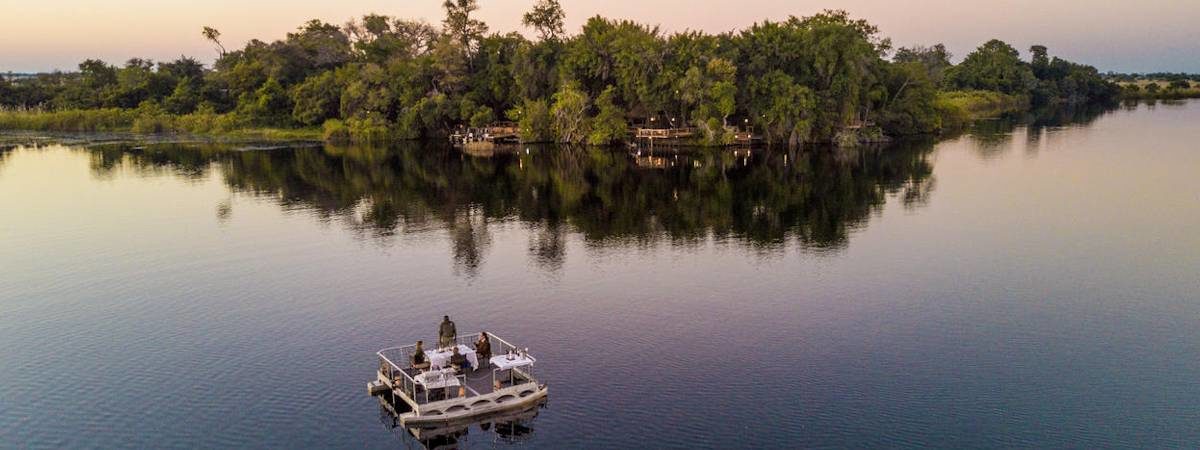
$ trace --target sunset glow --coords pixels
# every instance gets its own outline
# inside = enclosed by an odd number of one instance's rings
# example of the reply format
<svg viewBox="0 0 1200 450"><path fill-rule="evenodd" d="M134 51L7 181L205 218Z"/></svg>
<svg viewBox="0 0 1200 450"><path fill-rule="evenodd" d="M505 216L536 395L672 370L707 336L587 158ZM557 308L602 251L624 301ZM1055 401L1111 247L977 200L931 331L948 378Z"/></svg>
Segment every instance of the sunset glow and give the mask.
<svg viewBox="0 0 1200 450"><path fill-rule="evenodd" d="M1023 51L1035 43L1049 46L1055 55L1089 62L1103 71L1200 71L1200 28L1193 25L1200 16L1200 2L1161 0L1107 2L1019 0L1000 2L850 0L837 2L808 0L786 2L751 0L703 4L687 1L574 0L565 2L567 32L575 33L587 18L596 14L658 25L670 32L694 27L712 33L744 28L755 21L809 15L824 9L844 9L875 24L898 45L944 43L959 58L990 38L1000 38ZM276 40L312 17L338 24L370 12L440 22L443 15L439 0L325 2L268 0L251 2L224 0L197 2L131 0L59 0L47 2L6 2L0 8L0 71L32 72L74 68L83 59L97 57L116 64L134 56L163 60L177 58L181 52L210 63L216 54L199 32L203 25L220 29L231 47L240 47L247 39ZM529 8L530 0L482 1L479 16L496 32L528 31L520 26L520 15Z"/></svg>

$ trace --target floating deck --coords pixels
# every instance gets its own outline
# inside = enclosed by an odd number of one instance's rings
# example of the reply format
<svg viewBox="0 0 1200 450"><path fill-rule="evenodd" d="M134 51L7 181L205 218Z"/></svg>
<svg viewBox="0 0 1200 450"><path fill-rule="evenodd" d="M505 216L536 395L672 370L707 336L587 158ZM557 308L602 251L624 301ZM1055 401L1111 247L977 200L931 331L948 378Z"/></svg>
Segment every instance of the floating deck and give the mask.
<svg viewBox="0 0 1200 450"><path fill-rule="evenodd" d="M380 364L376 380L368 384L368 391L374 395L391 395L395 401L406 402L412 411L400 415L399 419L406 425L446 423L469 419L478 416L527 407L545 399L548 389L534 375L535 357L505 360L504 356L511 351L517 354L518 348L496 336L489 334L493 354L501 357L495 364L479 359L477 368L456 374L437 364L427 372L412 368L410 362L415 345L385 349L378 352ZM456 343L460 348L474 352L473 344L480 335L476 333L459 337Z"/></svg>

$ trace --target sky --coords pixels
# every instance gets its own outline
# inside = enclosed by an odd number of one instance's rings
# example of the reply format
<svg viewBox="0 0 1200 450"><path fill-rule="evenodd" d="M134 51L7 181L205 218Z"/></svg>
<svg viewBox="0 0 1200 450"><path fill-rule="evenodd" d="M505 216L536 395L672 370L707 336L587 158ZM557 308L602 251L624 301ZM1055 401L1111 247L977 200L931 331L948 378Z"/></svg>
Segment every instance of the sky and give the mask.
<svg viewBox="0 0 1200 450"><path fill-rule="evenodd" d="M1200 0L998 0L973 2L965 0L776 0L561 0L567 14L567 30L576 33L588 16L599 15L659 25L666 31L693 29L714 32L737 30L764 19L779 20L791 15L807 16L825 9L844 9L877 25L898 46L945 43L957 60L985 41L996 37L1023 51L1035 43L1048 46L1052 55L1096 66L1103 71L1138 72L1171 71L1200 72ZM278 39L313 17L337 24L370 12L425 20L437 24L442 19L441 0L205 0L0 0L0 71L31 72L74 69L84 58L98 58L118 64L134 56L166 61L184 54L211 63L217 51L199 35L203 25L220 29L226 48L240 47L252 37L267 41ZM488 23L493 31L530 33L521 27L520 18L534 0L480 0L479 17Z"/></svg>

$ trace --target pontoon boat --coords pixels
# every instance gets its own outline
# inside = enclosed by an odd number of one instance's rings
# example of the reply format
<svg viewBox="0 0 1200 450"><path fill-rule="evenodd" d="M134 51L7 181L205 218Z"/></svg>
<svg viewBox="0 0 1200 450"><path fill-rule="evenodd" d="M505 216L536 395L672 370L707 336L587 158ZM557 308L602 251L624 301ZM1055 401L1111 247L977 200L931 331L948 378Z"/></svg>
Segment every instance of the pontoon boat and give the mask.
<svg viewBox="0 0 1200 450"><path fill-rule="evenodd" d="M408 404L411 410L398 416L405 426L446 423L469 419L478 416L527 407L535 404L547 396L547 386L534 376L535 357L493 334L488 334L494 356L485 360L478 359L474 345L480 334L476 333L458 337L455 343L460 353L466 357L472 367L455 368L449 363L454 346L425 351L430 367L420 370L413 368L411 363L415 345L389 348L378 351L379 367L376 380L368 383L368 391L373 395L389 395Z"/></svg>

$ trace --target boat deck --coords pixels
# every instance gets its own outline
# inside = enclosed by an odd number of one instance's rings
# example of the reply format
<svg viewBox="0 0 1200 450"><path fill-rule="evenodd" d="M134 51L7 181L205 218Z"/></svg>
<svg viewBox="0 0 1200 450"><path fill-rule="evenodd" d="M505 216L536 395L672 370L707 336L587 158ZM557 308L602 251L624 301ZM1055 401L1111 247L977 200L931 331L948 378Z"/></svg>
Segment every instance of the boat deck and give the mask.
<svg viewBox="0 0 1200 450"><path fill-rule="evenodd" d="M494 389L492 367L485 366L474 370L467 371L459 378L465 388L466 397L473 397L492 393ZM520 375L515 374L516 383L511 383L508 376L500 376L496 378L502 388L518 385L528 381L523 379ZM446 399L447 389L432 389L429 394L429 402ZM409 368L403 371L411 377L416 377L421 371ZM449 388L451 398L457 397L457 387ZM419 393L420 402L424 403L424 392L422 389ZM480 365L486 364L481 360Z"/></svg>
<svg viewBox="0 0 1200 450"><path fill-rule="evenodd" d="M416 345L410 345L381 350L378 354L380 358L379 383L378 388L403 398L418 410L424 405L448 401L469 401L476 397L503 397L512 387L532 385L536 387L539 383L533 373L534 358L529 357L527 363L507 364L512 370L498 370L485 358L477 358L479 367L466 370L456 376L459 385L447 386L439 382L431 383L429 389L421 376L422 371L412 368L410 361ZM457 337L455 344L465 353L475 354L474 340L478 339L479 333ZM501 350L502 354L517 353L518 348L493 335L489 335L492 351ZM526 389L520 389L517 393L524 393Z"/></svg>

